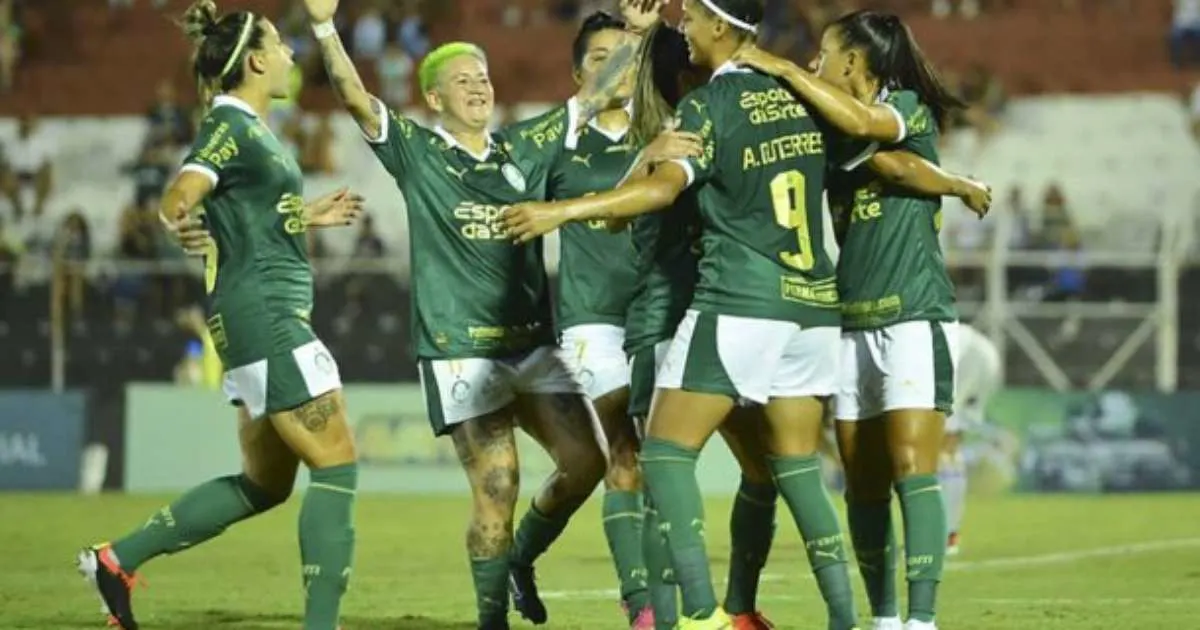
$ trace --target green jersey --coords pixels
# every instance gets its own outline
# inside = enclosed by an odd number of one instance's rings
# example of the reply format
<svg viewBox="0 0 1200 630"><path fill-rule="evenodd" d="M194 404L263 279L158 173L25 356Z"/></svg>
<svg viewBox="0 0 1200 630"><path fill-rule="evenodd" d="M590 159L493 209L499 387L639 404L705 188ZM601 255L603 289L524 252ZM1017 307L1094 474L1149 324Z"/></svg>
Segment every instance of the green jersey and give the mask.
<svg viewBox="0 0 1200 630"><path fill-rule="evenodd" d="M838 267L838 285L843 301L843 326L849 329L877 328L909 320L953 321L957 319L953 284L948 274L938 238L941 222L941 197L925 197L883 181L864 165L850 171L833 171L829 182L828 196L841 251ZM938 130L929 110L910 90L889 94L885 101L899 112L904 122L904 136L889 148L908 151L934 163L938 162L937 146Z"/></svg>
<svg viewBox="0 0 1200 630"><path fill-rule="evenodd" d="M215 347L225 367L229 370L290 351L316 338L308 324L313 303L312 274L307 253L302 174L297 162L247 104L231 96L219 96L201 125L195 143L185 159L183 170L200 173L212 180L214 187L204 201L204 219L215 245L206 257L209 326Z"/></svg>
<svg viewBox="0 0 1200 630"><path fill-rule="evenodd" d="M688 173L689 184L696 187L703 228L699 278L693 307L704 312L796 322L805 326L838 326L840 317L834 265L825 251L822 197L827 159L824 124L810 116L805 106L773 78L726 64L715 72L710 82L686 96L677 110L678 129L702 136L704 155L679 162Z"/></svg>
<svg viewBox="0 0 1200 630"><path fill-rule="evenodd" d="M610 233L604 221L569 222L559 230L560 256L558 272L556 325L559 331L581 324L625 325L627 309L636 287L637 276L634 267L629 232ZM634 161L636 153L627 140L627 132L612 133L590 124L577 133L568 127L563 150L556 153L549 167L546 192L547 200L572 199L615 188ZM565 107L570 122L576 120L574 101L569 101Z"/></svg>
<svg viewBox="0 0 1200 630"><path fill-rule="evenodd" d="M666 210L636 217L630 229L634 248L637 278L636 291L627 312L625 351L631 357L641 350L652 347L659 342L671 339L692 301L697 280L701 228L695 190L687 190Z"/></svg>
<svg viewBox="0 0 1200 630"><path fill-rule="evenodd" d="M566 116L550 117L525 133L492 136L484 154L473 155L441 128L426 129L393 111L386 112L380 137L370 140L377 157L392 176L405 197L412 256L412 323L416 355L422 359L503 358L553 343L552 318L540 240L523 245L514 245L502 223L502 214L507 205L543 198L546 175L542 167L541 146L562 136Z"/></svg>

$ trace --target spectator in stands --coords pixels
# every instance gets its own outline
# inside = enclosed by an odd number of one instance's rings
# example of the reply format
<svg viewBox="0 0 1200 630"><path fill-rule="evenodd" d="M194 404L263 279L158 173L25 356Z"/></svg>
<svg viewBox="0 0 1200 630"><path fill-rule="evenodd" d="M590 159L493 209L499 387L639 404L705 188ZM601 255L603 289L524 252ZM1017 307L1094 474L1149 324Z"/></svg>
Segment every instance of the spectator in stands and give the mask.
<svg viewBox="0 0 1200 630"><path fill-rule="evenodd" d="M376 71L381 83L381 90L384 101L391 107L398 110L407 107L412 99L412 74L414 67L413 59L409 56L403 47L397 44L390 44L377 62Z"/></svg>
<svg viewBox="0 0 1200 630"><path fill-rule="evenodd" d="M816 41L813 28L809 22L808 3L803 0L767 0L764 9L764 19L760 27L760 46L782 57L793 60L807 60L814 56Z"/></svg>
<svg viewBox="0 0 1200 630"><path fill-rule="evenodd" d="M973 19L979 15L981 11L981 7L980 0L933 0L931 9L934 16L940 18L945 18L951 16L956 8L959 15L966 19Z"/></svg>
<svg viewBox="0 0 1200 630"><path fill-rule="evenodd" d="M1024 202L1021 188L1015 185L1010 192L1006 207L1002 208L1006 220L1010 222L1008 248L1016 250L1022 250L1029 249L1033 246L1028 207Z"/></svg>
<svg viewBox="0 0 1200 630"><path fill-rule="evenodd" d="M60 270L60 286L65 293L64 297L68 315L74 322L82 322L84 318L84 298L87 273L86 264L90 257L91 251L90 229L81 209L75 209L61 223L55 237L53 257L56 269Z"/></svg>
<svg viewBox="0 0 1200 630"><path fill-rule="evenodd" d="M1175 0L1172 25L1169 37L1169 49L1172 62L1177 68L1183 68L1196 64L1200 59L1200 0Z"/></svg>
<svg viewBox="0 0 1200 630"><path fill-rule="evenodd" d="M191 115L188 109L178 103L175 87L171 81L165 80L159 84L156 93L157 97L156 101L149 110L147 116L150 127L149 133L152 138L165 139L175 146L182 146L190 143L192 134Z"/></svg>
<svg viewBox="0 0 1200 630"><path fill-rule="evenodd" d="M352 49L354 57L358 60L376 60L383 54L387 41L387 26L382 12L375 6L369 6L357 19L354 26L352 40Z"/></svg>
<svg viewBox="0 0 1200 630"><path fill-rule="evenodd" d="M373 270L369 272L353 270L345 283L345 297L342 315L351 318L366 310L371 281L377 277ZM379 260L385 256L386 248L384 241L376 231L372 217L368 214L359 222L359 231L352 253L352 260L358 262Z"/></svg>
<svg viewBox="0 0 1200 630"><path fill-rule="evenodd" d="M0 216L0 321L7 320L6 308L8 304L12 303L12 297L15 287L15 282L17 274L17 266L23 254L23 248L20 240L6 230L6 224L3 216Z"/></svg>
<svg viewBox="0 0 1200 630"><path fill-rule="evenodd" d="M0 194L9 201L13 209L12 212L15 215L20 204L19 193L20 188L16 177L4 151L3 145L0 145ZM0 212L0 219L4 215Z"/></svg>
<svg viewBox="0 0 1200 630"><path fill-rule="evenodd" d="M15 73L20 57L22 32L16 14L15 0L0 0L0 94L5 94L11 92L15 79Z"/></svg>
<svg viewBox="0 0 1200 630"><path fill-rule="evenodd" d="M17 194L13 195L16 216L21 218L24 208L24 192L32 190L34 196L34 216L41 216L44 210L53 185L53 170L52 161L56 152L55 143L43 132L39 132L38 121L34 115L26 114L19 119L17 139L8 150L9 163L17 182Z"/></svg>
<svg viewBox="0 0 1200 630"><path fill-rule="evenodd" d="M1058 184L1051 183L1046 190L1043 197L1041 217L1042 223L1037 241L1042 248L1051 249L1061 249L1066 242L1071 240L1069 235L1076 234L1076 229L1068 208L1064 192ZM1078 241L1077 234L1074 240Z"/></svg>
<svg viewBox="0 0 1200 630"><path fill-rule="evenodd" d="M326 112L317 117L314 130L305 134L300 164L303 172L307 174L334 174L337 169L333 154L334 135L331 115Z"/></svg>
<svg viewBox="0 0 1200 630"><path fill-rule="evenodd" d="M156 258L155 232L159 231L157 213L158 199L151 199L141 206L132 205L124 210L120 218L118 242L118 255L120 262L127 264L118 270L118 276L113 289L115 324L121 328L127 328L133 325L139 299L143 295L149 271L146 266Z"/></svg>
<svg viewBox="0 0 1200 630"><path fill-rule="evenodd" d="M402 6L397 34L397 39L411 57L415 59L423 58L430 48L430 42L426 27L421 12L421 4L416 0L406 0Z"/></svg>
<svg viewBox="0 0 1200 630"><path fill-rule="evenodd" d="M191 337L186 345L183 360L175 367L175 381L180 384L197 386L216 391L220 391L223 375L223 368L208 328L203 308L197 305L178 310L175 323Z"/></svg>
<svg viewBox="0 0 1200 630"><path fill-rule="evenodd" d="M175 161L173 151L173 142L163 137L154 137L153 132L136 161L125 168L125 172L131 176L134 182L135 202L139 207L144 206L149 200L161 197L175 167Z"/></svg>

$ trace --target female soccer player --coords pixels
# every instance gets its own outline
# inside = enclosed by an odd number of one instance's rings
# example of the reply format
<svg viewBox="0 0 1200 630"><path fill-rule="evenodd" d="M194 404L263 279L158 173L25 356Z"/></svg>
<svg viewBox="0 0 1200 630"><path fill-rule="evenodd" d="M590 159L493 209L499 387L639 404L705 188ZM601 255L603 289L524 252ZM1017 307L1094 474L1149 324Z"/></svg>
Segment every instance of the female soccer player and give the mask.
<svg viewBox="0 0 1200 630"><path fill-rule="evenodd" d="M475 497L466 541L476 590L480 629L506 629L511 561L537 557L563 532L568 520L605 475L604 439L581 388L556 349L540 243L518 246L511 242L501 220L503 206L544 196L547 149L558 146L569 124L564 111L507 135L490 135L487 126L495 104L483 51L470 43L448 43L428 54L418 72L421 90L441 124L429 130L387 108L366 91L331 22L338 8L338 0L304 0L333 85L404 196L413 251L413 335L429 414L435 434L451 436ZM548 451L556 466L520 525L514 546L513 525L519 473L513 419ZM522 584L513 579L514 599L523 600Z"/></svg>
<svg viewBox="0 0 1200 630"><path fill-rule="evenodd" d="M130 599L134 571L151 558L193 547L222 533L229 526L285 502L292 490L299 460L309 467L312 480L301 509L299 534L305 592L305 630L332 630L337 627L340 602L350 575L354 542L352 519L357 479L355 446L347 421L337 364L308 324L313 301L312 274L305 248L306 228L346 224L361 211L361 199L340 193L307 207L302 197L303 180L298 165L263 122L271 100L287 95L292 54L269 19L245 11L219 16L212 0L198 0L186 13L182 24L196 46L193 71L210 109L181 171L164 196L161 216L173 230L185 226L191 213L202 206L212 238L206 261L209 330L226 371L224 391L238 406L239 436L244 462L243 473L208 481L152 515L145 525L120 540L82 550L77 567L96 586L114 623L124 630L137 630Z"/></svg>
<svg viewBox="0 0 1200 630"><path fill-rule="evenodd" d="M633 628L653 629L642 544L642 519L641 475L637 457L640 440L628 415L629 381L624 352L626 313L637 282L627 233L610 233L602 221L567 225L560 233L561 250L555 320L563 358L595 407L610 448L603 511L603 524L620 583L621 601ZM537 133L549 121L566 120L565 133L543 142L547 174L546 199L567 199L612 189L632 165L636 153L628 138L630 110L618 100L586 123L583 103L574 98L543 115L505 129L506 137ZM640 37L645 28L657 20L658 3L624 2L622 6L623 20L599 11L584 20L572 46L576 83L591 85L620 80L629 64L618 59L635 49L629 36ZM544 545L528 545L530 526L545 518L535 506L530 509L517 532L510 577L515 606L524 617L540 624L547 620L546 608L539 597L532 567ZM683 146L698 154L699 142L670 144ZM690 153L675 152L670 157L684 157Z"/></svg>
<svg viewBox="0 0 1200 630"><path fill-rule="evenodd" d="M846 474L850 529L878 629L889 630L902 626L897 612L890 502L892 485L899 496L904 520L909 592L907 629L934 629L936 590L941 578L947 539L945 509L937 476L945 419L953 404L957 335L954 290L939 246L940 196L916 195L888 184L871 168L836 171L829 179L829 198L841 247L838 269L838 289L843 300L842 371L836 407L838 441ZM893 14L858 12L844 16L825 29L814 76L792 64L756 50L743 51L738 60L782 78L832 124L852 134L907 151L935 163L939 122L961 103L944 88L904 24ZM975 187L978 194L968 194L968 204L982 216L991 200L986 187L964 180L946 187Z"/></svg>
<svg viewBox="0 0 1200 630"><path fill-rule="evenodd" d="M701 226L695 195L684 194L666 211L636 217L629 226L637 256L638 284L626 321L626 351L630 359L631 394L629 413L642 426L649 415L655 385L655 376L677 328L692 301L697 278L697 255ZM756 608L757 587L773 540L777 492L766 461L765 424L759 408L738 408L719 429L743 471L731 517L731 555L724 608L732 617L734 630L763 630L773 627ZM633 143L638 146L651 145L662 129L667 126L684 95L707 81L709 73L690 63L686 40L677 30L660 24L648 34L639 52L633 104L634 113ZM655 617L661 629L674 627L677 606L670 564L654 505L647 500L644 547ZM638 176L646 176L651 160L641 160Z"/></svg>

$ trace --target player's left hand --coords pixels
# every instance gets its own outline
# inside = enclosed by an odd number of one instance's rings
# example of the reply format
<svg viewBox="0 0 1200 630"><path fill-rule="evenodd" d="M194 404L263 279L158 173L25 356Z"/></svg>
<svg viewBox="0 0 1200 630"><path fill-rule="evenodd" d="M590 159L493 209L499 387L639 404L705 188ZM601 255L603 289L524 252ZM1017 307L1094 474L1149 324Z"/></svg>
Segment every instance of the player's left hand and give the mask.
<svg viewBox="0 0 1200 630"><path fill-rule="evenodd" d="M800 68L795 64L755 46L748 46L741 49L734 55L732 62L737 65L752 68L769 75L776 76L781 76Z"/></svg>
<svg viewBox="0 0 1200 630"><path fill-rule="evenodd" d="M668 0L620 0L620 13L628 29L635 33L645 33L658 22L661 16L661 12Z"/></svg>
<svg viewBox="0 0 1200 630"><path fill-rule="evenodd" d="M343 188L307 203L305 211L308 226L319 228L345 226L352 225L363 214L365 199L360 195L350 192L348 188Z"/></svg>
<svg viewBox="0 0 1200 630"><path fill-rule="evenodd" d="M962 189L958 196L963 202L979 219L983 219L989 212L992 201L992 192L991 187L984 183L969 177L962 177L960 185Z"/></svg>
<svg viewBox="0 0 1200 630"><path fill-rule="evenodd" d="M554 204L543 202L531 202L514 205L510 207L505 211L503 219L509 234L517 244L522 244L551 232L558 228L564 221L564 214L555 208Z"/></svg>
<svg viewBox="0 0 1200 630"><path fill-rule="evenodd" d="M175 241L190 256L203 256L208 252L211 244L211 236L201 220L189 213L187 204L181 201L175 215L181 218L169 220L160 213L159 218L170 239Z"/></svg>

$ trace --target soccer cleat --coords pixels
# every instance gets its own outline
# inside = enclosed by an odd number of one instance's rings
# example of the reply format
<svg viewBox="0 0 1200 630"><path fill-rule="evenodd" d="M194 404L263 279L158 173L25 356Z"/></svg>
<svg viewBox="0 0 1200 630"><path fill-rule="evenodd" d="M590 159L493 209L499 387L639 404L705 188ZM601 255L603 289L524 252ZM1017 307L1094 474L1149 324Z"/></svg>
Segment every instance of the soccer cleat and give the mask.
<svg viewBox="0 0 1200 630"><path fill-rule="evenodd" d="M911 619L904 625L904 630L937 630L936 624L932 622L923 622Z"/></svg>
<svg viewBox="0 0 1200 630"><path fill-rule="evenodd" d="M757 611L752 613L744 613L732 616L731 620L733 630L773 630L776 626L771 622L760 612Z"/></svg>
<svg viewBox="0 0 1200 630"><path fill-rule="evenodd" d="M84 549L77 555L77 569L84 578L95 587L109 615L108 624L123 630L138 630L138 625L132 612L131 594L137 578L124 572L118 564L109 544L104 544Z"/></svg>
<svg viewBox="0 0 1200 630"><path fill-rule="evenodd" d="M546 623L548 618L547 610L538 593L533 567L523 567L514 565L509 568L509 586L514 608L518 611L521 616L535 625L541 625Z"/></svg>
<svg viewBox="0 0 1200 630"><path fill-rule="evenodd" d="M946 555L953 556L960 554L959 535L957 532L951 532L948 537Z"/></svg>
<svg viewBox="0 0 1200 630"><path fill-rule="evenodd" d="M650 606L642 608L630 625L631 630L654 630L656 626L653 610Z"/></svg>
<svg viewBox="0 0 1200 630"><path fill-rule="evenodd" d="M872 624L872 630L904 630L903 623L899 617L874 617Z"/></svg>
<svg viewBox="0 0 1200 630"><path fill-rule="evenodd" d="M733 630L734 627L730 618L721 608L717 608L711 616L706 619L701 620L684 618L679 620L675 630Z"/></svg>

